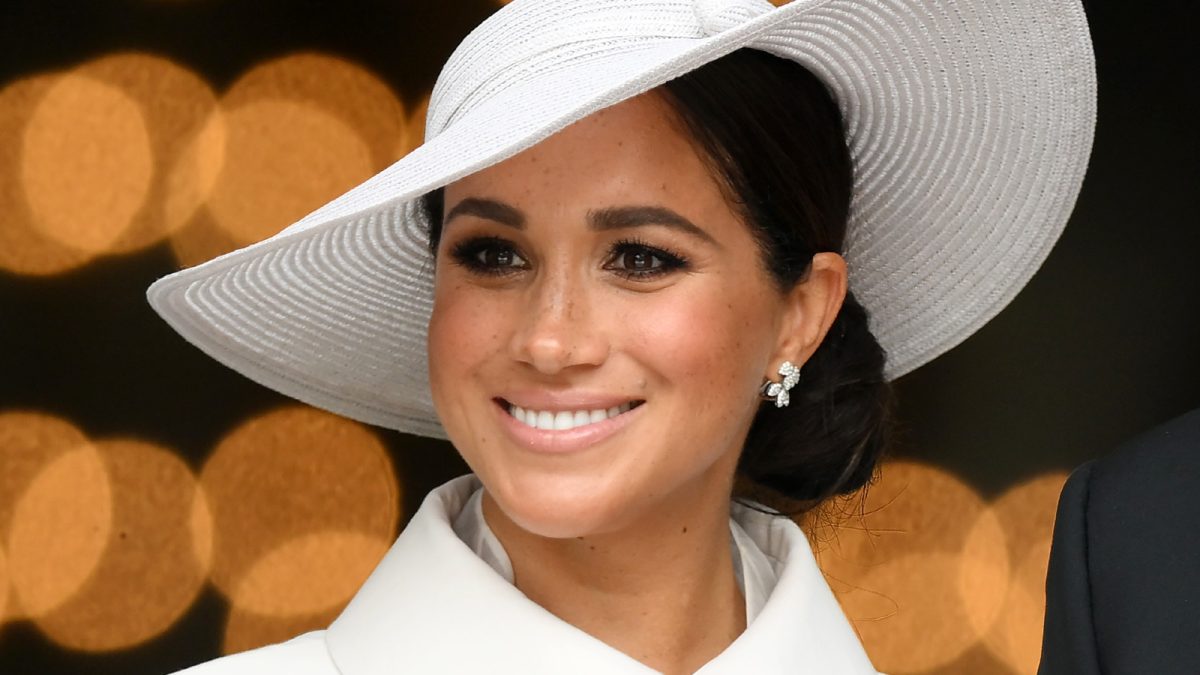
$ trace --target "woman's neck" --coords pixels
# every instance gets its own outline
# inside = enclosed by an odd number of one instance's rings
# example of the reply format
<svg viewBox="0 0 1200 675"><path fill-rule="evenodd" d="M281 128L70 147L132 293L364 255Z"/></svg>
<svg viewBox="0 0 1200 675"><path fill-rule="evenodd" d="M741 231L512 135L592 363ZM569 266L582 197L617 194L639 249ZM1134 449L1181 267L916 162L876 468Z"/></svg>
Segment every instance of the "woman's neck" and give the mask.
<svg viewBox="0 0 1200 675"><path fill-rule="evenodd" d="M555 539L532 534L513 523L485 491L483 502L484 518L507 552L513 567L515 585L530 599L563 620L656 670L666 673L692 673L724 650L746 628L745 601L734 575L727 500L700 499L674 500L620 531L569 539ZM712 494L710 490L698 489L696 495Z"/></svg>

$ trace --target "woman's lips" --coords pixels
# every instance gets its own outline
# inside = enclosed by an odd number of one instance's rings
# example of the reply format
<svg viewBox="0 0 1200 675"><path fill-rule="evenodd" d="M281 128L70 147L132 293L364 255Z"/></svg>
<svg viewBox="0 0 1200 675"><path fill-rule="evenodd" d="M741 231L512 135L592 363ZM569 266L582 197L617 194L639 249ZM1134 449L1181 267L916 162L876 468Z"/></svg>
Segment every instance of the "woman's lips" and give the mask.
<svg viewBox="0 0 1200 675"><path fill-rule="evenodd" d="M497 399L495 409L500 418L501 427L520 445L536 452L551 454L564 454L582 450L597 444L617 433L639 416L644 401L634 400L606 409L584 409L565 411L514 410L515 406L504 399ZM531 426L528 422L532 417L536 426ZM597 413L603 413L604 419L598 419ZM519 419L513 414L519 415L524 419Z"/></svg>

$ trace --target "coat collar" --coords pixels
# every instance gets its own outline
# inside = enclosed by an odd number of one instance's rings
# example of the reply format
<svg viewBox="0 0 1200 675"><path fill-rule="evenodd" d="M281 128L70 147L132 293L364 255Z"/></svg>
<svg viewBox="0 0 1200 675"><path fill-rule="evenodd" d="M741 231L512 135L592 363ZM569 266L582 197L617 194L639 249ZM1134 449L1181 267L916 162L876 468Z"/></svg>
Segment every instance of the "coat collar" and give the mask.
<svg viewBox="0 0 1200 675"><path fill-rule="evenodd" d="M473 474L452 480L430 493L394 545L325 635L330 654L342 675L380 675L397 672L442 673L492 672L532 674L571 672L583 675L652 675L655 671L540 608L471 551L455 534L452 523L480 482ZM817 567L806 538L791 520L774 518L735 504L730 514L775 565L778 581L762 612L727 649L699 670L696 675L721 675L751 672L766 675L773 673L875 674L870 662Z"/></svg>

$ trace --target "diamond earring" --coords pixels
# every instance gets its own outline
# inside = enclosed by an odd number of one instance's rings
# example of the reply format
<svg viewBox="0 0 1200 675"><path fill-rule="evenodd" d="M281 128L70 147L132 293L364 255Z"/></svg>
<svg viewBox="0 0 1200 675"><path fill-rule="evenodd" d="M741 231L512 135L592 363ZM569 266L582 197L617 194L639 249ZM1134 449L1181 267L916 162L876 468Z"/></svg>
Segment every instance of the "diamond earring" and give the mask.
<svg viewBox="0 0 1200 675"><path fill-rule="evenodd" d="M788 361L784 361L779 367L778 372L783 378L783 382L773 382L767 379L760 388L760 395L766 400L773 400L778 408L786 407L790 401L789 391L793 388L800 378L800 368Z"/></svg>

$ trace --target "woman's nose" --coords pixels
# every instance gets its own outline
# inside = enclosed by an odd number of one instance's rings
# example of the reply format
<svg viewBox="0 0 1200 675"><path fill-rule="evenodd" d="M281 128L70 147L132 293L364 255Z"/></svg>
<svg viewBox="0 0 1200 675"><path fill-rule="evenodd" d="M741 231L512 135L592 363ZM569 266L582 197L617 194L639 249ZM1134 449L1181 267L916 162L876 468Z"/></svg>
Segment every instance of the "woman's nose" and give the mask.
<svg viewBox="0 0 1200 675"><path fill-rule="evenodd" d="M514 358L529 364L543 374L553 374L573 366L601 364L608 357L609 348L603 328L593 310L593 304L581 281L568 279L565 274L541 279L530 288L530 300L514 333L511 347Z"/></svg>

